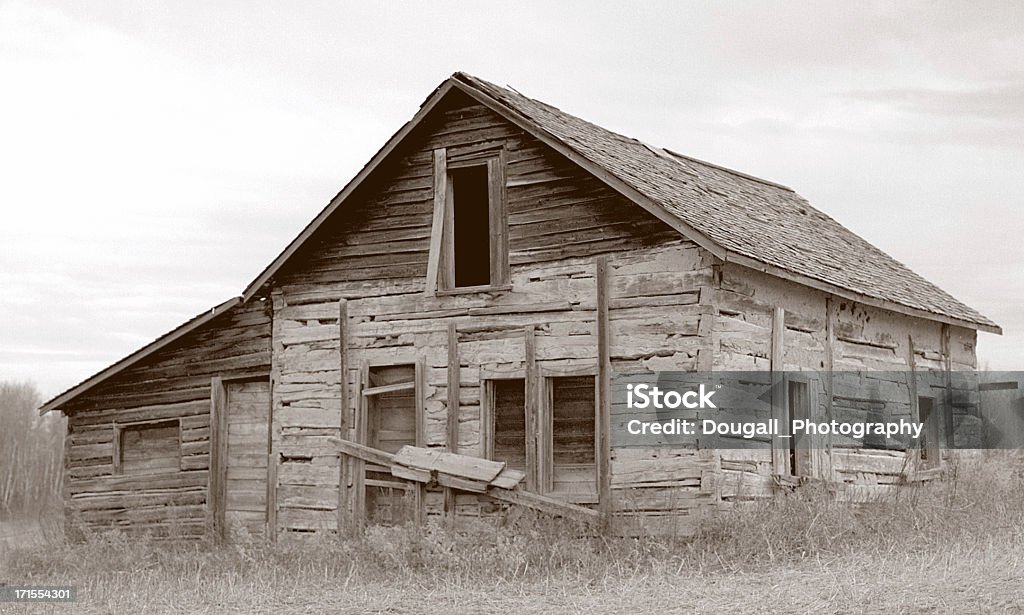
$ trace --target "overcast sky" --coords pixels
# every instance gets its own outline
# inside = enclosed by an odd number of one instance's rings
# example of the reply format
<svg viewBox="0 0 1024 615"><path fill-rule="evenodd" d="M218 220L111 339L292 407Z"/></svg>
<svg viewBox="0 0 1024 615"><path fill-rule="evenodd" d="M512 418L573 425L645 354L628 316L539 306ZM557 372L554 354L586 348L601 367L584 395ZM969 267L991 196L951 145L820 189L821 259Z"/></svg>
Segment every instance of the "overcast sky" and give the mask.
<svg viewBox="0 0 1024 615"><path fill-rule="evenodd" d="M503 84L621 133L792 186L818 207L1004 327L1004 337L980 333L979 358L995 369L1024 369L1024 210L1024 2L763 3L529 3L155 2L0 2L0 379L32 379L50 397L243 289L414 112L436 86L457 69Z"/></svg>

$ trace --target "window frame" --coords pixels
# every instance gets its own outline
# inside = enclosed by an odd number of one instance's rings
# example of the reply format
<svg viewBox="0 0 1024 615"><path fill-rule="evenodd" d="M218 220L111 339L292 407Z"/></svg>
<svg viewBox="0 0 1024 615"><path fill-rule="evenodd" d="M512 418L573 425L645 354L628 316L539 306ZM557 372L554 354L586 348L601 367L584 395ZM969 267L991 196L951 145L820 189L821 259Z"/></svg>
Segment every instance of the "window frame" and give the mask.
<svg viewBox="0 0 1024 615"><path fill-rule="evenodd" d="M114 475L127 476L140 476L182 471L182 434L181 417L168 417L170 418L151 419L123 422L114 422L113 427L113 434L112 467ZM124 470L123 458L124 448L123 438L126 431L137 429L153 428L164 424L177 426L177 469L161 472L148 472L142 473L134 472L126 474Z"/></svg>
<svg viewBox="0 0 1024 615"><path fill-rule="evenodd" d="M602 439L600 415L601 403L600 378L597 366L570 366L568 367L541 367L538 374L541 384L541 398L538 408L539 415L537 423L538 427L537 476L538 492L553 497L577 504L595 504L600 502L601 452ZM553 423L554 417L553 382L556 378L589 377L593 378L594 392L593 417L594 423L594 470L593 493L579 493L559 492L554 490L553 479L554 460Z"/></svg>
<svg viewBox="0 0 1024 615"><path fill-rule="evenodd" d="M426 292L428 296L500 291L510 289L507 206L505 172L507 159L504 149L499 149L488 155L461 160L449 159L447 148L440 148L433 151L433 209L427 271ZM451 170L486 166L488 183L489 231L490 279L488 284L462 287L455 286L454 209L454 194Z"/></svg>
<svg viewBox="0 0 1024 615"><path fill-rule="evenodd" d="M489 373L482 371L480 377L483 393L481 400L481 433L480 448L483 459L494 460L494 451L496 432L495 428L496 416L495 392L494 383L500 381L519 380L523 382L524 392L524 403L522 409L525 427L524 452L529 461L530 437L530 422L528 414L528 405L526 397L528 395L525 370L515 370L517 371L494 372Z"/></svg>

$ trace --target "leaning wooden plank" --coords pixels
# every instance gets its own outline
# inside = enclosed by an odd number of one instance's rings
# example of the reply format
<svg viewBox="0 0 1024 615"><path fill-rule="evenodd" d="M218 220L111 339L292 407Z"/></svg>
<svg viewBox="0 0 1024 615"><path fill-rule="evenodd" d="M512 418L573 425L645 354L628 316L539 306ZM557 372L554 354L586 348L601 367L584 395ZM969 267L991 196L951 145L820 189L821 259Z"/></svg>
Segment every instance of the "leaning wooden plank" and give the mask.
<svg viewBox="0 0 1024 615"><path fill-rule="evenodd" d="M505 467L504 462L493 461L471 456L430 450L406 445L395 454L394 463L399 465L426 470L433 470L473 481L489 483L497 477Z"/></svg>
<svg viewBox="0 0 1024 615"><path fill-rule="evenodd" d="M434 469L440 472L474 481L489 483L495 479L505 467L505 462L493 461L471 456L451 453L441 453L438 457Z"/></svg>
<svg viewBox="0 0 1024 615"><path fill-rule="evenodd" d="M476 493L486 493L489 487L488 482L470 480L458 476L454 476L438 471L437 476L438 483L443 486L452 489Z"/></svg>
<svg viewBox="0 0 1024 615"><path fill-rule="evenodd" d="M371 463L386 466L392 465L395 456L389 453L344 439L331 437L326 440L336 446L340 453Z"/></svg>
<svg viewBox="0 0 1024 615"><path fill-rule="evenodd" d="M596 524L601 522L601 515L598 511L519 489L511 490L492 488L487 491L487 495L497 500L534 509L549 514L577 520L586 523L592 523Z"/></svg>
<svg viewBox="0 0 1024 615"><path fill-rule="evenodd" d="M431 471L422 469L412 468L396 464L390 465L390 471L393 476L422 483L429 483L433 476Z"/></svg>
<svg viewBox="0 0 1024 615"><path fill-rule="evenodd" d="M513 489L519 485L525 478L526 474L522 471L509 468L506 467L495 479L490 482L491 486L506 489Z"/></svg>
<svg viewBox="0 0 1024 615"><path fill-rule="evenodd" d="M441 451L433 450L408 445L404 445L394 456L394 464L422 470L431 471L435 469L436 463L438 456L442 454Z"/></svg>

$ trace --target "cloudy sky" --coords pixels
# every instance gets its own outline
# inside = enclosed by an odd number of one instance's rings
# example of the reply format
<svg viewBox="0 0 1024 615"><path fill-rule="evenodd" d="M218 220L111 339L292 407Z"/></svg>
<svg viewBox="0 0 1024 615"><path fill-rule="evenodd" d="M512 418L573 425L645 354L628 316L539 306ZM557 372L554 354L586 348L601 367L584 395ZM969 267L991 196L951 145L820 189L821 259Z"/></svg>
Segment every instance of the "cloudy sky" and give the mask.
<svg viewBox="0 0 1024 615"><path fill-rule="evenodd" d="M49 397L243 289L415 111L431 90L455 70L469 71L631 136L792 186L812 203L1005 327L1005 336L980 334L979 356L994 369L1024 369L1024 77L1024 3L849 2L483 3L205 2L0 2L0 379L33 379Z"/></svg>

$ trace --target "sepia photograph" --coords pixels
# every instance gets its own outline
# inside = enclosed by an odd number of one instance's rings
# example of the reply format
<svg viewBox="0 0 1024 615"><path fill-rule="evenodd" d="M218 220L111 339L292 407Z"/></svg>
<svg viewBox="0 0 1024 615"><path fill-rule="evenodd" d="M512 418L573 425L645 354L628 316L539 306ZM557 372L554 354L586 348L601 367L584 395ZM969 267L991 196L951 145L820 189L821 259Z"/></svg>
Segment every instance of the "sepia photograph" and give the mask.
<svg viewBox="0 0 1024 615"><path fill-rule="evenodd" d="M0 613L1023 613L1024 598L1024 4L1009 1L553 2L172 2L0 1Z"/></svg>

